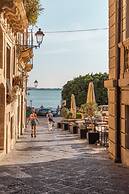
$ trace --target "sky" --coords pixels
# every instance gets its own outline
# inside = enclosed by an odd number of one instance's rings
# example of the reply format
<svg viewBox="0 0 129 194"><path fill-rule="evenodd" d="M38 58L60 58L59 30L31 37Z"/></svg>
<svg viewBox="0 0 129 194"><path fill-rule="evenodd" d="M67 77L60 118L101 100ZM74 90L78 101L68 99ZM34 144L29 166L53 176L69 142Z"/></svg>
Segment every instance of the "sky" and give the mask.
<svg viewBox="0 0 129 194"><path fill-rule="evenodd" d="M38 87L50 88L54 88L56 87L60 88L70 80L80 75L84 75L88 73L104 72L108 72L108 31L95 31L67 33L47 33L53 31L61 31L85 29L103 28L108 27L108 0L45 0L41 0L41 4L44 9L43 13L40 16L37 25L39 27L43 30L45 34L43 42L41 48L34 50L34 60L33 69L30 73L29 80L29 86L34 86L34 81L38 79Z"/></svg>

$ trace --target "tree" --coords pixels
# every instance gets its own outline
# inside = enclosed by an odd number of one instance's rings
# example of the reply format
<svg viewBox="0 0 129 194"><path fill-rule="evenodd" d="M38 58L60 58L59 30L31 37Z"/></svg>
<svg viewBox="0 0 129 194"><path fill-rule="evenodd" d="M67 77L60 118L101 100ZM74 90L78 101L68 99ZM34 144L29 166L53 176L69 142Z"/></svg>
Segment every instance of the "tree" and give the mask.
<svg viewBox="0 0 129 194"><path fill-rule="evenodd" d="M70 108L70 102L71 94L74 94L76 98L76 104L79 108L83 103L84 105L86 102L88 86L90 81L93 81L95 90L96 101L98 105L105 104L107 104L108 103L107 90L108 89L104 88L104 80L107 80L108 78L108 74L106 73L98 73L94 74L88 74L84 76L80 76L75 78L74 79L67 82L63 87L62 94L62 98L66 100L67 104L67 107Z"/></svg>
<svg viewBox="0 0 129 194"><path fill-rule="evenodd" d="M38 17L39 16L43 9L40 3L40 0L24 0L24 4L26 12L27 17L28 19L29 25L35 25L37 21Z"/></svg>

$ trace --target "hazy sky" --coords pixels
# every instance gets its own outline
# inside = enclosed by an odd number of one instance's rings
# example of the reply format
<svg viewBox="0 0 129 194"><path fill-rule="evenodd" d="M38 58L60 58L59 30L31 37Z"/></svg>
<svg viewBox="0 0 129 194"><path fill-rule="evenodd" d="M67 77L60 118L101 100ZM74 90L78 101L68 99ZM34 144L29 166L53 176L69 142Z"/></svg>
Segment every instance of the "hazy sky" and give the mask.
<svg viewBox="0 0 129 194"><path fill-rule="evenodd" d="M53 34L45 33L44 41L40 49L35 50L34 63L34 67L30 74L29 81L29 85L33 86L34 79L39 81L39 87L61 87L69 80L79 75L85 75L86 73L97 72L103 72L107 71L108 67L108 35L107 31L93 31L91 32L81 32L73 33ZM108 26L108 0L45 0L41 0L42 5L44 8L44 12L40 17L37 26L41 27L44 32L50 31L63 30L71 30L95 28L102 28Z"/></svg>

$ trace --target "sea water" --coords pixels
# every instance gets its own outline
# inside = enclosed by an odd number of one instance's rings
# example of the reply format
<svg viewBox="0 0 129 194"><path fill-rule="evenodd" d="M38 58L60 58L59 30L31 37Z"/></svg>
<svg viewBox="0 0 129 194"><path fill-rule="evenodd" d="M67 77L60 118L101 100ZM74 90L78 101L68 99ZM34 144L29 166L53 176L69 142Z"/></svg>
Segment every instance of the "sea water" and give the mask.
<svg viewBox="0 0 129 194"><path fill-rule="evenodd" d="M40 108L42 106L46 108L49 107L53 108L57 108L58 104L60 107L61 103L61 89L32 89L27 91L27 105L30 106L37 108Z"/></svg>

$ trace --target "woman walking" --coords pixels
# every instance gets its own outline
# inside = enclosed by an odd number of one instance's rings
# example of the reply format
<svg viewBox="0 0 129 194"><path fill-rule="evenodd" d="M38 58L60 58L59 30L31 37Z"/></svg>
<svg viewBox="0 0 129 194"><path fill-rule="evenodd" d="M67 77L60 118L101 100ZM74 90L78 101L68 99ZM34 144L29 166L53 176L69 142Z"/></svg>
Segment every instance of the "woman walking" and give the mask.
<svg viewBox="0 0 129 194"><path fill-rule="evenodd" d="M48 123L48 127L49 131L52 131L53 127L54 122L55 123L53 119L53 115L50 110L47 115Z"/></svg>
<svg viewBox="0 0 129 194"><path fill-rule="evenodd" d="M31 137L35 137L36 139L36 127L37 121L39 123L37 116L37 115L34 110L33 110L29 117L28 122L30 121L31 127Z"/></svg>

